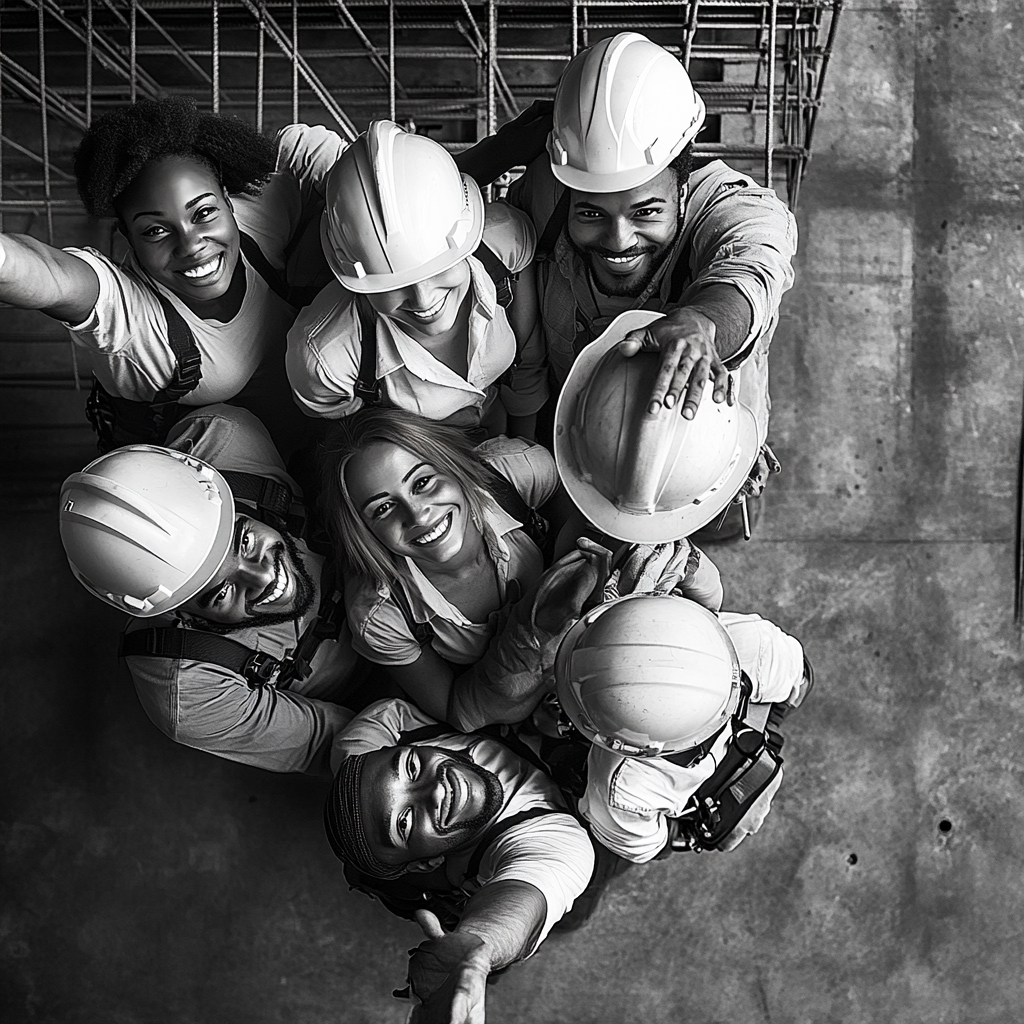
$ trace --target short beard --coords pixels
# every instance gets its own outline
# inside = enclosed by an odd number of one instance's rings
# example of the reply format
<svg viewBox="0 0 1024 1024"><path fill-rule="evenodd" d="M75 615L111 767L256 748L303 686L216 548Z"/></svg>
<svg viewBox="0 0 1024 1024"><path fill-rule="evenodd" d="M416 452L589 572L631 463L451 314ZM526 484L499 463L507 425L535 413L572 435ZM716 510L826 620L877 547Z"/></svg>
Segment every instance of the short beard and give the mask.
<svg viewBox="0 0 1024 1024"><path fill-rule="evenodd" d="M610 297L636 298L641 295L660 270L673 247L676 235L664 248L651 262L649 269L636 281L623 279L620 283L616 278L610 283L602 281L598 276L594 267L594 259L599 256L633 256L657 251L651 246L635 246L622 252L613 253L601 247L579 245L568 235L569 243L584 263L596 288L603 294Z"/></svg>
<svg viewBox="0 0 1024 1024"><path fill-rule="evenodd" d="M436 831L443 835L456 835L462 833L476 833L483 829L500 811L504 801L504 795L500 781L496 775L474 762L470 756L462 752L450 751L450 757L439 766L437 771L438 775L447 769L453 761L465 766L484 783L485 791L484 807L473 818L460 822L448 828L437 826Z"/></svg>
<svg viewBox="0 0 1024 1024"><path fill-rule="evenodd" d="M283 612L253 613L240 622L233 624L214 623L201 618L196 619L200 629L220 635L227 635L245 629L266 627L283 623L297 621L310 609L316 595L316 585L307 569L293 537L287 533L282 533L283 542L296 574L297 597L292 610Z"/></svg>

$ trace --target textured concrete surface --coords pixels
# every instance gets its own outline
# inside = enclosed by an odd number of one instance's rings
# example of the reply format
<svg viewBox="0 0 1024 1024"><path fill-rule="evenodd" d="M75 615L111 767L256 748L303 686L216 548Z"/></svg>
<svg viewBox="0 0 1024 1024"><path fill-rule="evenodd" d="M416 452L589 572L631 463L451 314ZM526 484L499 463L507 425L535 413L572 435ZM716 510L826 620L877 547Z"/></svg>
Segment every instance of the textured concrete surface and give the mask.
<svg viewBox="0 0 1024 1024"><path fill-rule="evenodd" d="M1024 867L1024 705L1020 635L1012 623L1014 490L1023 378L1024 214L1021 202L1024 5L1017 0L857 0L845 10L799 216L802 239L798 274L773 351L773 441L786 469L771 485L754 542L715 553L727 582L728 606L770 616L805 641L820 687L789 729L787 779L764 831L730 855L684 856L633 870L617 881L593 921L572 936L555 938L491 989L489 1021L688 1024L1004 1024L1024 1018L1021 878ZM52 513L14 509L3 515L6 556L0 568L4 684L0 691L4 804L0 849L4 890L0 934L3 1020L79 1024L315 1024L403 1020L405 1005L390 999L417 931L346 888L319 827L320 783L264 774L174 746L151 729L113 655L119 619L74 585L63 562ZM54 477L75 468L76 448L53 455Z"/></svg>

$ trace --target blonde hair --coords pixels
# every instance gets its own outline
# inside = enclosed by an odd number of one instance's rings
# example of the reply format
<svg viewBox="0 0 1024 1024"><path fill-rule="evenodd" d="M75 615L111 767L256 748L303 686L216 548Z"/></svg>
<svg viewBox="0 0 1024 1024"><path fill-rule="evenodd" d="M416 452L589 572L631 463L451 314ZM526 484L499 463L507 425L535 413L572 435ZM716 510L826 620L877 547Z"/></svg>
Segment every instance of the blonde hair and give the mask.
<svg viewBox="0 0 1024 1024"><path fill-rule="evenodd" d="M409 452L452 478L463 491L473 520L482 525L490 471L461 429L431 420L401 409L369 407L337 422L320 446L321 485L320 508L322 520L329 528L339 560L353 572L390 587L394 585L399 576L395 557L373 534L350 495L345 477L346 467L351 458L375 444L392 444Z"/></svg>

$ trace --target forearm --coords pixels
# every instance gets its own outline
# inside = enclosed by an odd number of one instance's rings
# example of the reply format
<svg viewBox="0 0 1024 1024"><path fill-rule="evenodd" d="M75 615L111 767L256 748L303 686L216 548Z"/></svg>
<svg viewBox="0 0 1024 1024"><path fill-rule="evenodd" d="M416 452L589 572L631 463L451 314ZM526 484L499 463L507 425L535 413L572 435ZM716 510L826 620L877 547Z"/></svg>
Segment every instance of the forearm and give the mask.
<svg viewBox="0 0 1024 1024"><path fill-rule="evenodd" d="M81 322L94 307L99 294L99 282L95 272L86 262L27 235L0 235L0 302L24 309L38 309L51 316L72 323Z"/></svg>
<svg viewBox="0 0 1024 1024"><path fill-rule="evenodd" d="M726 363L739 352L749 335L753 322L753 312L748 301L738 289L729 284L713 284L700 290L684 308L698 311L715 323L715 347L720 358ZM666 315L670 320L674 314L670 312Z"/></svg>
<svg viewBox="0 0 1024 1024"><path fill-rule="evenodd" d="M544 895L533 885L524 881L504 880L485 885L468 902L455 932L476 934L484 943L490 960L490 971L497 970L525 957L532 951L546 919L547 905Z"/></svg>

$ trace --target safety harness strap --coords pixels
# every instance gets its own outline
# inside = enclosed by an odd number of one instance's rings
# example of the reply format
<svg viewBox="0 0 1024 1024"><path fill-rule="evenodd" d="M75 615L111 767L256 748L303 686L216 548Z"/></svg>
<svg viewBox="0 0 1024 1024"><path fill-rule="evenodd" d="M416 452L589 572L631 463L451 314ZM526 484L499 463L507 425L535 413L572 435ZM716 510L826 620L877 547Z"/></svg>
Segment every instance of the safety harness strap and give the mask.
<svg viewBox="0 0 1024 1024"><path fill-rule="evenodd" d="M273 292L286 302L290 302L288 288L280 274L270 263L253 237L243 232L239 232L240 248L247 261Z"/></svg>
<svg viewBox="0 0 1024 1024"><path fill-rule="evenodd" d="M293 536L301 536L307 518L305 507L287 485L268 477L235 471L224 471L222 474L228 482L235 500L245 502L255 507L259 517L268 514L277 519ZM278 526L272 522L268 525Z"/></svg>

